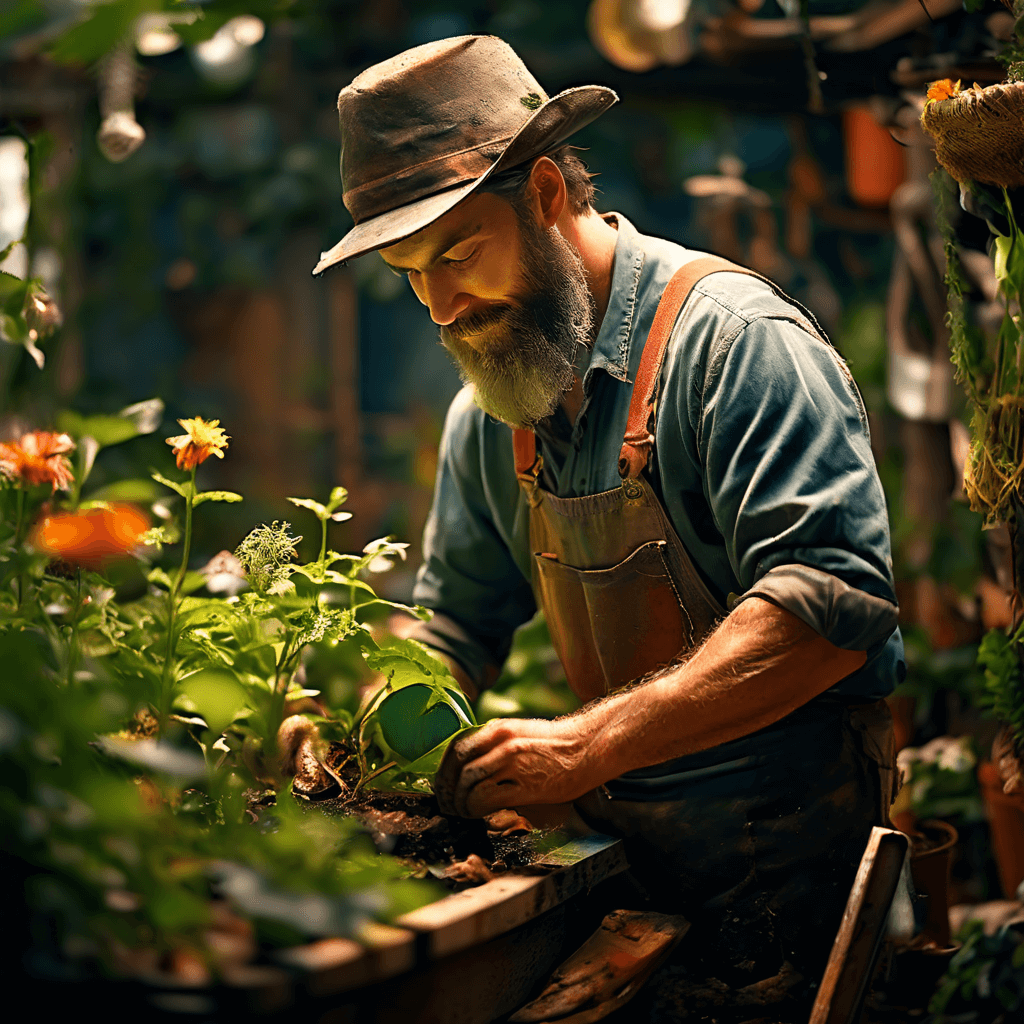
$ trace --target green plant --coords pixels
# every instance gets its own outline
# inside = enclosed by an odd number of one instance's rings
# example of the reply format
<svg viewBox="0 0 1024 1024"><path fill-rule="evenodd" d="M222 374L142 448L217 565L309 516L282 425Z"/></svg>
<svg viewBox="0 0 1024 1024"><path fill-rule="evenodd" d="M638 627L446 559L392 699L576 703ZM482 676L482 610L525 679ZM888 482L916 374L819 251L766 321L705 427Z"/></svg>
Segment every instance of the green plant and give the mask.
<svg viewBox="0 0 1024 1024"><path fill-rule="evenodd" d="M993 256L999 296L1005 310L1001 325L991 338L968 320L964 296L969 286L960 264L952 228L955 187L946 171L938 170L931 175L939 206L938 221L944 237L951 357L956 369L956 380L964 386L972 410L970 451L963 484L972 509L984 515L986 524L1013 519L1013 498L1019 495L1024 465L1022 458L1024 407L1024 377L1021 370L1021 334L1019 315L1024 288L1024 243L1008 191L971 182L962 186L992 211L988 223L993 235Z"/></svg>
<svg viewBox="0 0 1024 1024"><path fill-rule="evenodd" d="M979 705L1008 725L1017 749L1024 750L1024 688L1021 683L1020 645L1024 637L1024 622L1009 636L1000 630L995 629L988 632L981 642L978 658L979 664L984 668L984 688L978 698Z"/></svg>
<svg viewBox="0 0 1024 1024"><path fill-rule="evenodd" d="M940 736L919 748L908 747L899 752L897 762L903 776L903 788L898 799L897 809L909 808L918 820L930 818L958 818L964 821L981 821L984 816L975 770L978 759L970 736L958 737Z"/></svg>
<svg viewBox="0 0 1024 1024"><path fill-rule="evenodd" d="M288 714L305 714L304 735L351 749L359 769L347 797L369 788L427 793L451 735L473 727L472 713L446 667L413 641L375 641L365 615L380 606L428 614L380 599L364 576L377 560L404 557L405 545L384 537L353 556L327 550L326 526L347 496L337 487L326 504L294 498L323 524L319 557L308 564L296 561L296 538L287 522L256 526L235 552L248 588L227 598L203 591L208 578L190 568L193 515L208 501L241 501L235 493L197 489L196 467L211 455L223 456L228 440L215 421L181 420L187 434L170 439L183 480L153 472L153 479L176 495L182 529L172 520L140 534L141 512L80 494L94 458L81 454L139 433L138 409L118 417L61 421L78 439L42 432L26 447L0 451L0 661L0 758L8 785L0 793L5 819L21 824L4 838L7 850L36 873L30 897L36 910L54 921L65 945L112 971L129 974L171 963L185 950L210 974L225 968L209 935L228 908L262 943L281 944L319 935L351 935L370 917L388 918L434 897L434 886L408 879L409 869L379 854L354 819L311 813L294 796L280 738ZM388 685L360 716L304 685L303 661L338 657L385 675ZM149 589L122 601L113 585L140 558L171 562L132 570ZM114 535L130 521L134 528L119 543L96 548L97 515ZM389 717L389 700L426 690L426 699ZM402 730L429 736L426 750L410 748ZM53 547L56 521L63 529L58 558ZM438 714L452 719L436 729Z"/></svg>
<svg viewBox="0 0 1024 1024"><path fill-rule="evenodd" d="M929 1003L928 1010L933 1015L932 1024L960 1021L994 1022L1020 1019L1015 1015L1024 1010L1024 938L1015 929L1005 926L993 935L986 935L982 920L968 920L955 938L963 944L952 958Z"/></svg>

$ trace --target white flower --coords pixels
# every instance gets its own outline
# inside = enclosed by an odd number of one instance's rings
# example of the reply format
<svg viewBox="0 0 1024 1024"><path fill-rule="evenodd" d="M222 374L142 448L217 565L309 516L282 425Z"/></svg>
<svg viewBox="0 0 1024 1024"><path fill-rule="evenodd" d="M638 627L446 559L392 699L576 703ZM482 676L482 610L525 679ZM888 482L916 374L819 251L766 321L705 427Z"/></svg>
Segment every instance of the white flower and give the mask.
<svg viewBox="0 0 1024 1024"><path fill-rule="evenodd" d="M970 737L939 736L932 740L918 751L918 758L922 763L935 764L937 768L960 773L971 770L977 761L970 747Z"/></svg>
<svg viewBox="0 0 1024 1024"><path fill-rule="evenodd" d="M399 556L403 561L407 559L407 551L409 543L392 541L388 538L382 538L370 542L363 549L364 554L376 556L367 564L367 571L374 573L380 573L388 571L393 567L392 557Z"/></svg>
<svg viewBox="0 0 1024 1024"><path fill-rule="evenodd" d="M959 773L968 772L975 767L976 759L970 747L970 737L961 737L953 743L948 745L939 756L938 763L939 768Z"/></svg>

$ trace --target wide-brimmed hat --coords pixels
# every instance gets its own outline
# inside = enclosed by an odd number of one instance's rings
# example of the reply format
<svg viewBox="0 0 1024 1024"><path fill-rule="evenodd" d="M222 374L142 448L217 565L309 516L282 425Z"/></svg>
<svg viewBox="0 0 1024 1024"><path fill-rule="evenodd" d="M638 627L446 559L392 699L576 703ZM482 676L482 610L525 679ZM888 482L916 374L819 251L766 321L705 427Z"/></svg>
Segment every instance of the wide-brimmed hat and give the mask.
<svg viewBox="0 0 1024 1024"><path fill-rule="evenodd" d="M492 174L549 152L614 104L619 97L605 86L571 87L550 99L510 46L494 36L459 36L415 47L366 70L341 91L338 102L342 143L341 162L343 200L356 226L322 257L312 273L319 274L330 266L401 241L435 221L476 189Z"/></svg>

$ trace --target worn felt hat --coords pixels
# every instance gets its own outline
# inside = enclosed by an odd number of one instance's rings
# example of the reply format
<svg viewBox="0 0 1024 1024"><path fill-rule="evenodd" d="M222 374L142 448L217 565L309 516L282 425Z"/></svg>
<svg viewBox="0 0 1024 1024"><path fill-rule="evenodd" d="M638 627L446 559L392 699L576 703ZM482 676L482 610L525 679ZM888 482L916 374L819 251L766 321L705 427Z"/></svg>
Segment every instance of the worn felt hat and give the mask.
<svg viewBox="0 0 1024 1024"><path fill-rule="evenodd" d="M418 46L366 70L341 91L338 102L342 142L341 165L343 200L356 226L322 257L312 273L319 274L330 266L401 241L435 221L480 186L490 175L551 151L618 101L614 91L597 85L567 89L550 99L507 42L492 36L460 36Z"/></svg>

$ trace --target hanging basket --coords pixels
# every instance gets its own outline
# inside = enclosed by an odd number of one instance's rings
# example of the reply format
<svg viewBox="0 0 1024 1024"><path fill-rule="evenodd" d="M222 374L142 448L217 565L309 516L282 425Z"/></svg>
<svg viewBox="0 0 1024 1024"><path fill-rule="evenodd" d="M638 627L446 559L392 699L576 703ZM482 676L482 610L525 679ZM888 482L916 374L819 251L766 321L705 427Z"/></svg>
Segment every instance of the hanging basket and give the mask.
<svg viewBox="0 0 1024 1024"><path fill-rule="evenodd" d="M961 91L951 83L934 83L920 121L924 130L935 139L937 161L959 182L973 180L1010 188L1024 186L1024 83L1005 83L982 88L977 86ZM937 89L948 94L948 98L934 99L931 94Z"/></svg>

